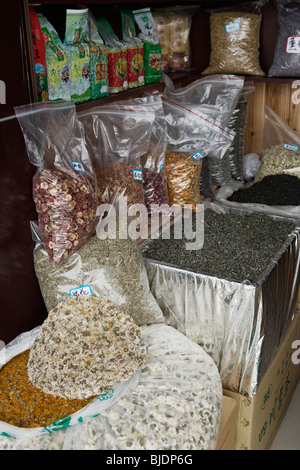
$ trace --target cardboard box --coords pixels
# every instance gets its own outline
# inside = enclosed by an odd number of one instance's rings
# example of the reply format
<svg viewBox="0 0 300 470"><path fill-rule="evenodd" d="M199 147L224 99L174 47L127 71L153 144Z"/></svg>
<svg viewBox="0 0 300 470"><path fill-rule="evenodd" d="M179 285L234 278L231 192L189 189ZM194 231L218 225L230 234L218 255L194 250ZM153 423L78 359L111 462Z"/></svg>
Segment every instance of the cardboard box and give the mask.
<svg viewBox="0 0 300 470"><path fill-rule="evenodd" d="M224 395L223 398L222 412L221 419L216 447L216 450L235 450L236 425L237 413L237 409L238 407L237 402L235 399L228 397Z"/></svg>
<svg viewBox="0 0 300 470"><path fill-rule="evenodd" d="M251 398L228 390L224 390L224 395L235 399L237 403L236 436L235 450L267 450L275 436L280 423L285 413L290 401L297 382L296 378L299 374L300 365L294 364L292 360L292 354L296 351L291 347L294 340L299 339L300 317L298 310L269 368L258 387L256 394Z"/></svg>

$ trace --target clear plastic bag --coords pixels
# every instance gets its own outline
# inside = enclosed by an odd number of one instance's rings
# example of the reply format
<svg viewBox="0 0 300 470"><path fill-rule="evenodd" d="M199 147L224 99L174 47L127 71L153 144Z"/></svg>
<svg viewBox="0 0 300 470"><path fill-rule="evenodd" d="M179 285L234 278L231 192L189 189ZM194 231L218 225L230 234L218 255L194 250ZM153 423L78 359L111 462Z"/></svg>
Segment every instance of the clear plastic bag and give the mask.
<svg viewBox="0 0 300 470"><path fill-rule="evenodd" d="M285 170L300 167L300 133L290 128L269 106L265 106L265 115L263 131L262 146L262 153L261 164L255 178L255 182L261 180L264 176L277 174L281 173Z"/></svg>
<svg viewBox="0 0 300 470"><path fill-rule="evenodd" d="M78 117L84 129L87 147L94 165L98 186L98 198L99 204L107 202L118 192L127 197L128 205L137 204L144 204L143 178L142 173L141 156L147 153L156 113L144 103L133 105L123 103L99 106L86 111L79 112Z"/></svg>
<svg viewBox="0 0 300 470"><path fill-rule="evenodd" d="M77 117L75 106L73 102L57 102L55 103L42 103L26 105L15 108L15 112L24 136L25 144L30 162L38 168L33 179L33 197L38 215L38 219L45 248L52 262L56 265L60 264L64 259L86 242L89 237L95 234L97 221L96 216L97 203L96 180L94 170L85 144L83 132Z"/></svg>
<svg viewBox="0 0 300 470"><path fill-rule="evenodd" d="M261 69L259 57L261 13L261 7L267 2L264 0L259 1L250 2L209 10L210 16L210 26L211 48L209 66L204 70L203 74L209 74L222 73L248 75L263 76L266 74Z"/></svg>
<svg viewBox="0 0 300 470"><path fill-rule="evenodd" d="M268 75L270 77L300 77L300 63L299 59L300 49L300 2L296 0L292 1L287 0L285 1L277 1L278 19L279 29L273 63L269 70Z"/></svg>

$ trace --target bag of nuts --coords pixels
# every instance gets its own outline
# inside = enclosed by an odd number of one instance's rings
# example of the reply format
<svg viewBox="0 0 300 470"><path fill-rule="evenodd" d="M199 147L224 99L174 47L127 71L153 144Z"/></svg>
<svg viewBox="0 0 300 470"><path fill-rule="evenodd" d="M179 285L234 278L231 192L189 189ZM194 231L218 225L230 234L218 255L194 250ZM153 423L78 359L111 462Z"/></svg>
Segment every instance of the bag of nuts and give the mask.
<svg viewBox="0 0 300 470"><path fill-rule="evenodd" d="M15 112L23 134L28 155L30 162L38 168L33 178L33 196L44 246L53 264L58 265L73 252L85 243L89 237L95 234L97 222L96 216L97 204L96 181L94 170L86 148L81 126L77 118L75 104L70 101L62 101L53 103L37 103L16 107Z"/></svg>

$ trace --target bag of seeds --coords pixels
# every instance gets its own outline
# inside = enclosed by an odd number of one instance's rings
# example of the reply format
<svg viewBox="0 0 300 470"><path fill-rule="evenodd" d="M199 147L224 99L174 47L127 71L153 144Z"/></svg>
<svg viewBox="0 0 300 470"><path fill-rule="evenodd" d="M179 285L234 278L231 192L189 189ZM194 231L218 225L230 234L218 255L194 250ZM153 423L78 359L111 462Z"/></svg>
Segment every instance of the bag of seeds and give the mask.
<svg viewBox="0 0 300 470"><path fill-rule="evenodd" d="M300 49L300 2L296 0L292 1L277 1L278 20L279 28L273 63L268 73L268 77L300 77L300 63L299 59Z"/></svg>
<svg viewBox="0 0 300 470"><path fill-rule="evenodd" d="M0 376L1 390L0 419L0 435L16 438L18 445L23 437L29 439L35 436L48 436L55 432L75 425L104 411L109 408L138 385L141 365L143 361L144 348L140 346L140 333L138 328L133 324L132 320L110 302L99 299L69 298L50 313L44 324L19 335L0 351ZM86 391L97 377L105 387L98 393L96 388L92 396L86 396ZM80 389L84 390L83 398L69 398L69 389L73 393ZM130 344L131 355L123 350ZM89 381L89 375L95 378ZM120 351L122 351L122 358L120 361ZM114 336L110 335L113 328Z"/></svg>
<svg viewBox="0 0 300 470"><path fill-rule="evenodd" d="M69 78L69 65L66 51L58 34L48 20L41 13L37 13L37 15L40 25L45 43L46 51L47 75L48 81L48 98L50 101L61 100L66 100L70 99Z"/></svg>
<svg viewBox="0 0 300 470"><path fill-rule="evenodd" d="M95 233L96 221L97 198L95 173L86 147L81 127L77 118L75 103L61 101L54 103L37 103L16 107L15 112L24 137L25 144L30 162L38 168L33 178L33 197L41 230L41 235L47 252L52 262L56 265L60 264L64 259L86 242L87 239Z"/></svg>
<svg viewBox="0 0 300 470"><path fill-rule="evenodd" d="M89 11L89 48L90 70L90 89L91 99L96 99L108 96L108 79L107 50L105 46L103 41L100 36L97 29L95 20L90 10Z"/></svg>
<svg viewBox="0 0 300 470"><path fill-rule="evenodd" d="M49 312L61 302L72 296L91 296L109 300L119 307L126 313L131 316L138 326L145 324L160 323L164 321L162 313L151 293L146 272L143 261L137 242L126 234L122 239L118 230L114 238L101 238L96 235L90 238L84 245L71 255L58 267L51 262L43 244L38 226L32 222L31 226L33 238L35 242L34 257L34 265L35 271L46 307Z"/></svg>
<svg viewBox="0 0 300 470"><path fill-rule="evenodd" d="M255 183L268 175L273 175L282 173L286 170L290 170L300 166L300 133L290 128L269 106L265 106L265 111L262 144L262 153L261 164L255 178Z"/></svg>
<svg viewBox="0 0 300 470"><path fill-rule="evenodd" d="M70 9L66 9L66 22L64 46L67 53L69 63L70 85L70 94L72 99L77 103L81 103L90 99L90 92L89 47L87 43L88 39L88 8L76 10Z"/></svg>
<svg viewBox="0 0 300 470"><path fill-rule="evenodd" d="M144 59L145 81L146 84L161 81L161 47L159 37L155 30L155 23L150 8L143 8L132 11L136 23L140 30L138 37L143 41L144 47Z"/></svg>
<svg viewBox="0 0 300 470"><path fill-rule="evenodd" d="M248 75L263 76L266 74L261 70L259 55L261 15L261 9L267 0L248 2L209 10L210 16L210 27L211 49L209 65L202 74L209 74L222 73Z"/></svg>
<svg viewBox="0 0 300 470"><path fill-rule="evenodd" d="M104 17L96 18L97 29L107 48L108 68L108 81L109 93L117 93L128 89L128 75L127 52L127 46L125 42L120 40L114 32L109 22Z"/></svg>
<svg viewBox="0 0 300 470"><path fill-rule="evenodd" d="M144 46L142 41L136 35L134 18L132 12L129 10L121 10L122 26L123 40L127 46L127 55L128 77L128 82L129 88L132 88L144 85L145 84L144 73Z"/></svg>
<svg viewBox="0 0 300 470"><path fill-rule="evenodd" d="M141 157L147 153L155 117L155 111L142 102L133 106L123 103L98 106L86 111L79 111L78 117L83 127L88 150L94 166L98 185L98 198L99 204L107 202L117 193L127 196L128 207L134 204L144 204L143 179Z"/></svg>

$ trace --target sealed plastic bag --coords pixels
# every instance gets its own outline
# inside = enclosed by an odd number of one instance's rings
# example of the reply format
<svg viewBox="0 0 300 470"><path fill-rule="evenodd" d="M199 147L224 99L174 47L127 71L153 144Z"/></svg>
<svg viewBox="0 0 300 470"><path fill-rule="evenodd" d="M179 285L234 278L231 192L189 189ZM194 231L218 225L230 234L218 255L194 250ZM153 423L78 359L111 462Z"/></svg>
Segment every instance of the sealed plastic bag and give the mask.
<svg viewBox="0 0 300 470"><path fill-rule="evenodd" d="M159 37L157 34L154 20L150 8L142 8L144 9L133 10L132 12L136 23L140 30L138 37L143 41L144 47L144 59L145 81L146 84L160 81L161 77L161 47Z"/></svg>
<svg viewBox="0 0 300 470"><path fill-rule="evenodd" d="M300 49L300 2L296 0L292 1L277 1L278 19L279 29L273 62L268 73L268 77L300 77L300 63L299 59Z"/></svg>
<svg viewBox="0 0 300 470"><path fill-rule="evenodd" d="M135 30L135 24L133 15L131 11L121 9L122 26L123 40L127 46L127 55L128 77L128 82L129 88L134 88L145 84L144 71L144 48L143 43L141 39L137 38Z"/></svg>
<svg viewBox="0 0 300 470"><path fill-rule="evenodd" d="M64 259L86 242L87 239L95 233L97 204L96 181L94 170L85 143L83 134L77 116L74 102L57 102L55 103L41 103L25 105L15 108L15 112L24 136L25 144L30 162L38 168L33 179L33 198L38 215L38 219L45 248L52 262L56 265L60 264Z"/></svg>
<svg viewBox="0 0 300 470"><path fill-rule="evenodd" d="M152 10L153 17L156 25L156 31L159 37L162 50L162 71L182 71L190 69L191 63L191 54L189 37L192 23L192 17L199 7L198 6L184 5L177 5L167 8L160 8Z"/></svg>
<svg viewBox="0 0 300 470"><path fill-rule="evenodd" d="M261 13L261 8L264 4L265 0L250 2L218 8L214 10L210 10L210 26L211 48L209 66L204 70L204 74L226 73L233 74L263 76L265 75L261 68L259 57Z"/></svg>
<svg viewBox="0 0 300 470"><path fill-rule="evenodd" d="M148 150L153 125L155 118L155 112L142 103L133 107L125 103L98 106L86 111L79 112L78 117L83 126L88 150L94 166L98 184L98 196L99 204L110 201L111 197L118 192L127 197L128 205L144 203L143 180L141 158Z"/></svg>
<svg viewBox="0 0 300 470"><path fill-rule="evenodd" d="M163 323L141 328L143 344L147 347L149 356L141 370L137 384L129 389L117 402L93 418L80 422L75 426L53 432L46 432L42 435L30 438L23 437L18 439L9 438L7 428L0 426L0 449L13 449L96 450L184 450L213 450L216 446L222 409L222 386L219 373L211 358L202 348L175 329Z"/></svg>
<svg viewBox="0 0 300 470"><path fill-rule="evenodd" d="M264 176L277 174L281 173L285 170L289 170L300 166L300 133L292 129L269 107L265 105L265 115L263 131L262 146L262 153L261 164L255 178L255 182L261 180Z"/></svg>
<svg viewBox="0 0 300 470"><path fill-rule="evenodd" d="M5 369L5 365L9 366L11 360L15 360L14 371L19 371L18 375L20 399L23 403L19 405L22 410L27 407L32 409L32 420L38 419L40 414L41 421L46 414L51 415L53 406L56 401L56 412L60 413L60 418L44 426L35 425L31 427L14 424L8 421L0 420L0 436L6 436L6 438L14 438L13 441L19 445L22 439L26 440L37 436L50 435L55 432L75 425L80 422L97 415L115 403L123 396L128 393L131 388L136 388L139 381L140 370L129 379L89 401L81 400L57 400L49 395L41 393L40 390L32 386L27 373L28 354L34 343L37 337L41 334L42 326L38 326L32 330L21 334L3 348L0 352L0 383L1 381L1 374ZM18 419L16 406L13 411L13 421L15 424ZM78 409L70 414L62 414L72 409ZM13 381L14 377L12 373L9 380ZM4 415L8 416L7 408ZM30 403L23 402L28 400Z"/></svg>

